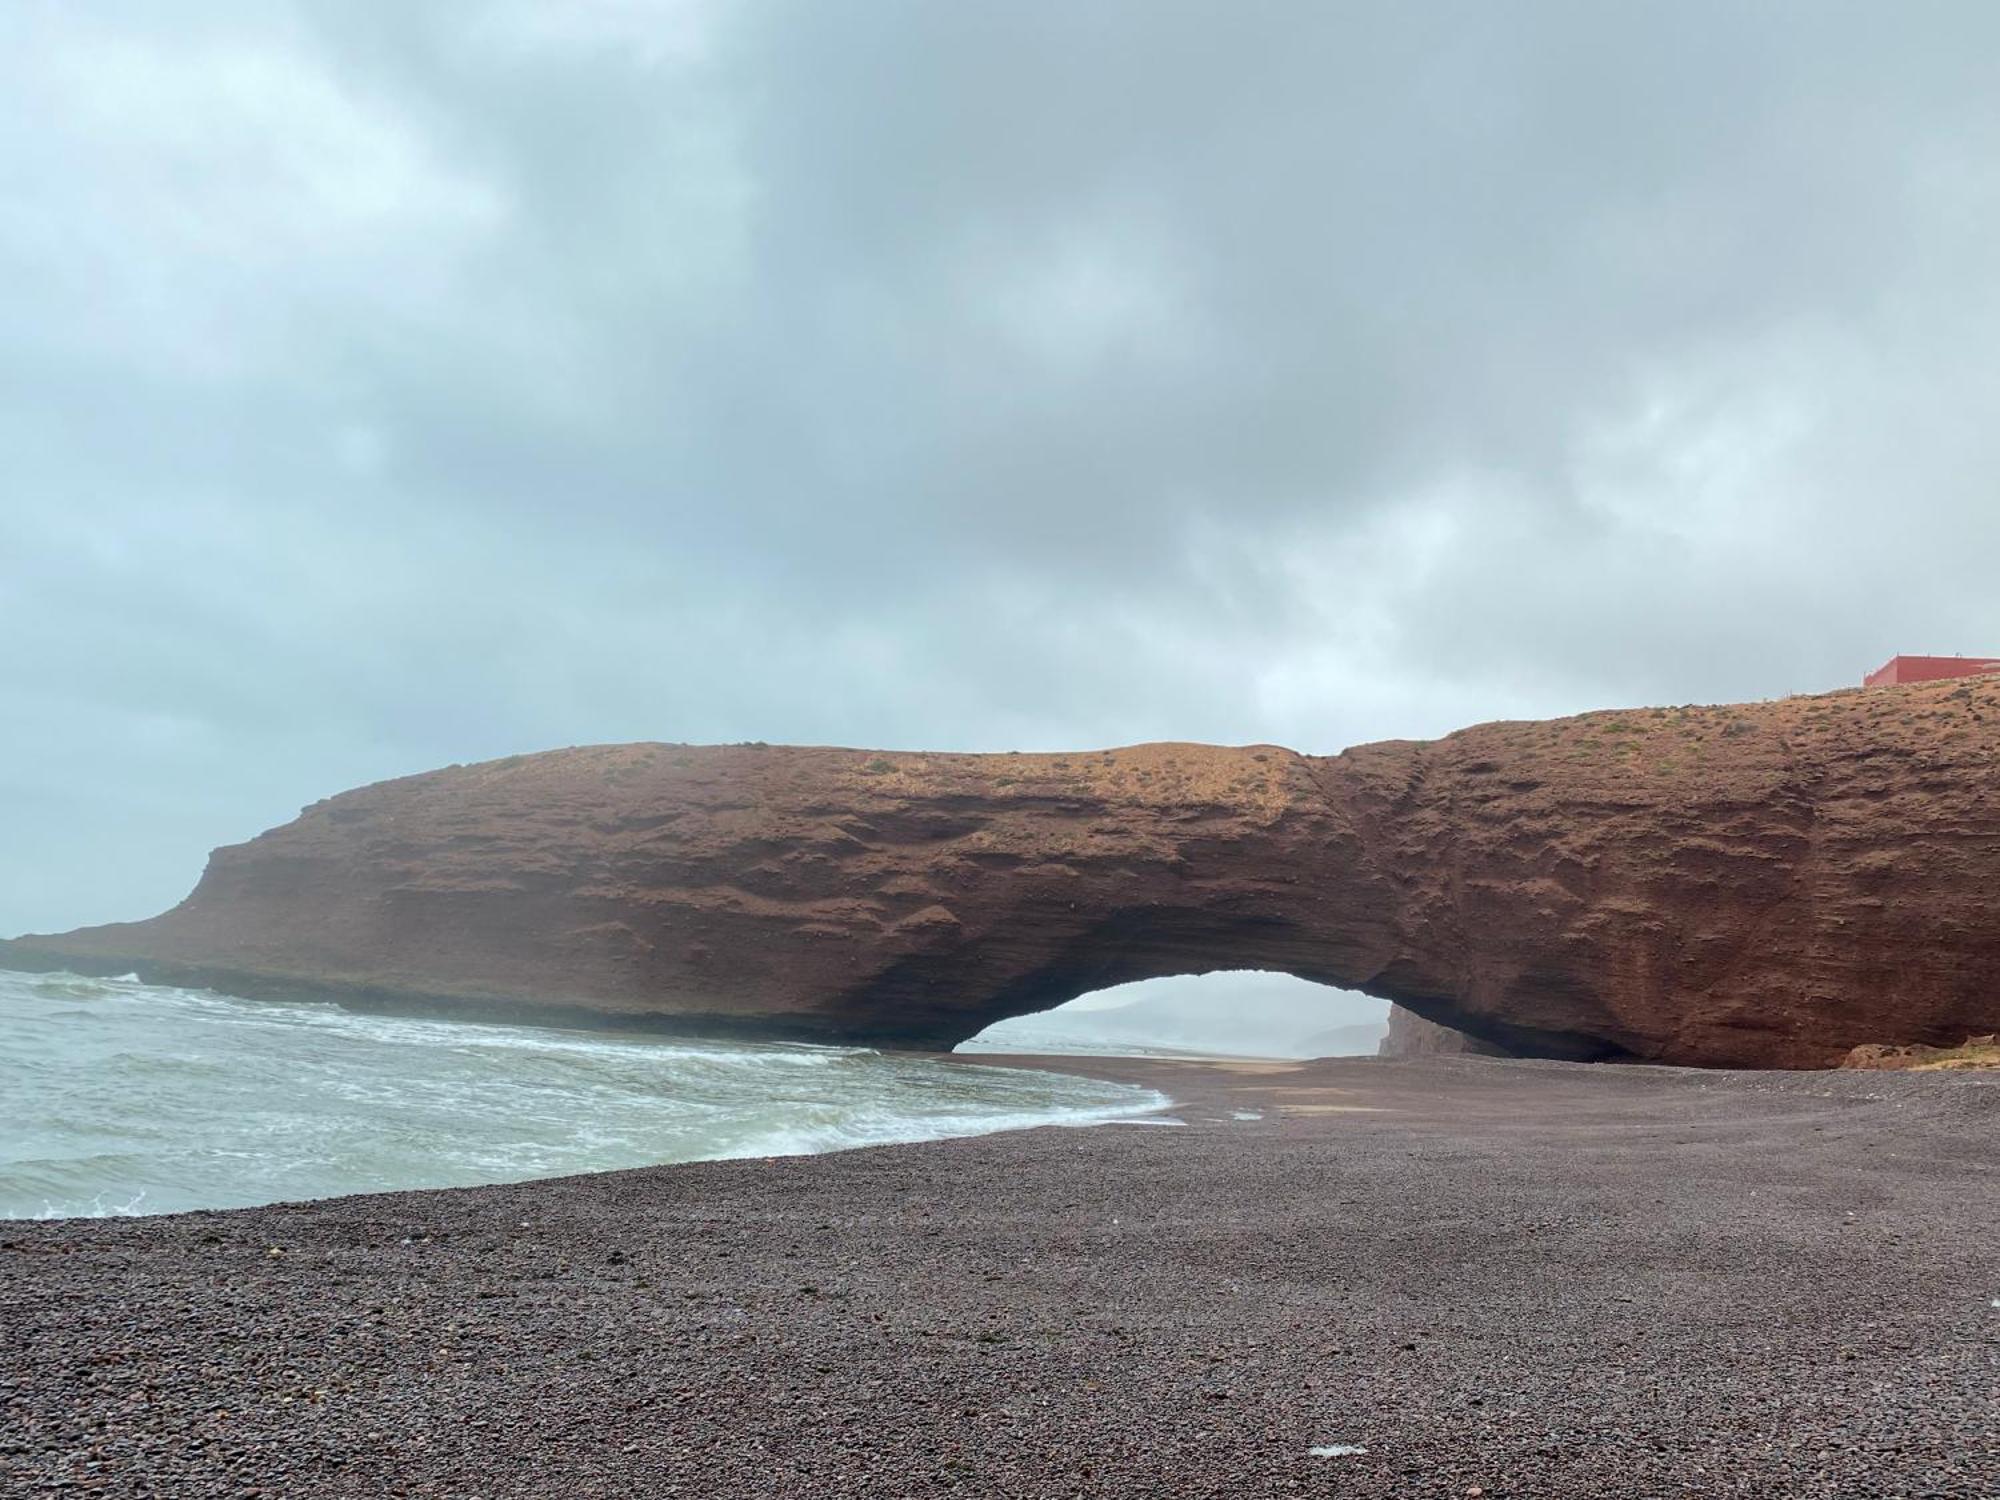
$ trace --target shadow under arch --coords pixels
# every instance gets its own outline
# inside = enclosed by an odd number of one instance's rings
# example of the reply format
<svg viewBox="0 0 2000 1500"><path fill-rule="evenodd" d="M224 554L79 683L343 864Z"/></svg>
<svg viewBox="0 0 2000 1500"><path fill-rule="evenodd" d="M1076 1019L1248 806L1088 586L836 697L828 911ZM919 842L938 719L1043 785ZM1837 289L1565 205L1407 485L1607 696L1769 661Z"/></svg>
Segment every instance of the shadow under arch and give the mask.
<svg viewBox="0 0 2000 1500"><path fill-rule="evenodd" d="M1432 1026L1470 1039L1477 1049L1504 1055L1575 1061L1624 1061L1632 1055L1600 1035L1543 1028L1511 1018L1468 1014L1456 994L1435 988L1436 973L1421 974L1370 949L1366 924L1328 921L1322 908L1305 920L1271 909L1253 912L1157 902L1119 908L1069 930L1058 944L1037 943L1039 963L1025 969L1008 933L989 932L979 945L955 945L948 953L911 955L868 983L877 1003L887 1002L933 1045L952 1047L1006 1020L1050 1012L1084 996L1143 981L1253 971L1283 975L1337 993L1362 995L1398 1007ZM1553 973L1537 986L1556 1011L1594 1008L1595 999L1581 990L1564 1004L1569 977ZM1026 905L1009 913L1011 926L1062 929L1059 916ZM928 998L939 993L952 998L949 1007L926 1017Z"/></svg>

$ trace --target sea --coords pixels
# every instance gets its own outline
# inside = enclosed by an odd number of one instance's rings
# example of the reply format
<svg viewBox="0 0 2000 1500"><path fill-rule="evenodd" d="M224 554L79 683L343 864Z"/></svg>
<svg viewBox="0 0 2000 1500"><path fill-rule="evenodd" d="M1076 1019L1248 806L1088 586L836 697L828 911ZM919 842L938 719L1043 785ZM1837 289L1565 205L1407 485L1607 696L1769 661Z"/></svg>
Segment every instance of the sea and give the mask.
<svg viewBox="0 0 2000 1500"><path fill-rule="evenodd" d="M1152 1090L1081 1077L844 1046L697 1041L644 1032L566 1029L371 1015L317 1003L258 1001L137 981L0 971L0 1219L141 1215L403 1189L478 1185L682 1161L805 1154L1050 1125L1080 1126L1145 1118L1168 1102Z"/></svg>

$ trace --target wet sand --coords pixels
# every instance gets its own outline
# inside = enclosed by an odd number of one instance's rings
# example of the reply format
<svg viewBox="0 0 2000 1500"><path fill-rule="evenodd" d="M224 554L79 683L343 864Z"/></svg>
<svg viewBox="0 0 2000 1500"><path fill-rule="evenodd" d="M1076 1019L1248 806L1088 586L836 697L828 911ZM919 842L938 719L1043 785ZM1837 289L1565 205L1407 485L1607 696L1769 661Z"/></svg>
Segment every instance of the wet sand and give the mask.
<svg viewBox="0 0 2000 1500"><path fill-rule="evenodd" d="M164 1219L0 1225L0 1492L140 1495L717 1496L1998 1496L2000 1489L2000 1078L1954 1074L1748 1074L1451 1059L1273 1064L1075 1059L1032 1063L1147 1083L1173 1096L1181 1124L1045 1130L818 1157L654 1168L507 1187L397 1194Z"/></svg>

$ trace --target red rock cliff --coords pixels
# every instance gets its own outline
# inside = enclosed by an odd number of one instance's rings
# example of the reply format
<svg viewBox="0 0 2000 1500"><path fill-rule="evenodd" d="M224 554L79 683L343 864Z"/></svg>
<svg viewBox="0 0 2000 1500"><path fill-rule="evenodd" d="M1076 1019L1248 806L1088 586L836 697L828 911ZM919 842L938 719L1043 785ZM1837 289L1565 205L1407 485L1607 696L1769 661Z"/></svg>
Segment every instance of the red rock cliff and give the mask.
<svg viewBox="0 0 2000 1500"><path fill-rule="evenodd" d="M623 1018L710 1030L944 1046L999 1020L1130 979L1219 968L1270 968L1387 997L1430 1020L1526 1054L1735 1065L1824 1066L1862 1043L1954 1043L2000 1024L2000 680L1981 679L1734 707L1644 710L1481 726L1437 741L1370 744L1333 757L1172 744L1063 755L955 755L764 747L613 746L566 750L429 773L340 794L250 843L218 850L193 895L161 918L0 944L0 964L121 971L251 993L312 993L378 1004Z"/></svg>

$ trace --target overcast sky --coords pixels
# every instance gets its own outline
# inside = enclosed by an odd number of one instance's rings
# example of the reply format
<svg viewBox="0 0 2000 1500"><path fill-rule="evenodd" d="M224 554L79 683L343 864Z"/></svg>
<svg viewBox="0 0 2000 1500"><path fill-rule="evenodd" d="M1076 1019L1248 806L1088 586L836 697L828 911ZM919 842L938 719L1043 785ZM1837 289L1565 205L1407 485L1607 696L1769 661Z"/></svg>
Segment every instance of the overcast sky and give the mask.
<svg viewBox="0 0 2000 1500"><path fill-rule="evenodd" d="M326 793L398 773L571 743L645 738L1004 750L1191 738L1311 749L1600 706L1753 698L1846 685L1894 651L2000 651L2000 4L1307 3L474 0L215 5L9 0L0 25L0 933L147 915L184 895L210 846L250 836Z"/></svg>

